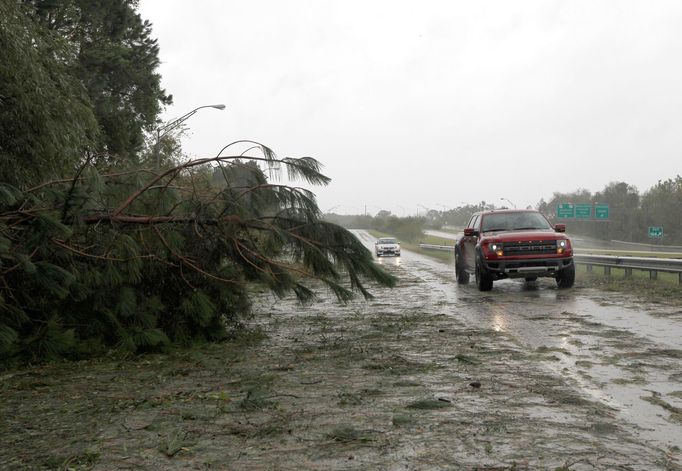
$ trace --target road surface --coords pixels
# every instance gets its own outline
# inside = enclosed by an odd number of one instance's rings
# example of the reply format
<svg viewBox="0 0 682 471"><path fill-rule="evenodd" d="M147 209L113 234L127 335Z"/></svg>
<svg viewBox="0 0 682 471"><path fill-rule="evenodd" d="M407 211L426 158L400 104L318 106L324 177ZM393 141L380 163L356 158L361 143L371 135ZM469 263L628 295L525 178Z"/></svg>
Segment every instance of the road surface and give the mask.
<svg viewBox="0 0 682 471"><path fill-rule="evenodd" d="M457 287L453 267L404 250L401 259L379 259L380 263L399 272L406 272L422 280L420 288L431 302L451 306L451 313L475 328L507 333L529 350L555 352L551 362L541 362L537 365L562 377L570 387L610 408L618 419L632 426L636 435L667 450L682 447L682 310L674 305L659 304L647 305L625 294L586 289L558 290L553 279L541 279L533 284L518 280L496 281L492 292L478 292L474 283ZM370 248L374 238L363 230L355 233ZM436 236L449 235L436 231L427 231Z"/></svg>

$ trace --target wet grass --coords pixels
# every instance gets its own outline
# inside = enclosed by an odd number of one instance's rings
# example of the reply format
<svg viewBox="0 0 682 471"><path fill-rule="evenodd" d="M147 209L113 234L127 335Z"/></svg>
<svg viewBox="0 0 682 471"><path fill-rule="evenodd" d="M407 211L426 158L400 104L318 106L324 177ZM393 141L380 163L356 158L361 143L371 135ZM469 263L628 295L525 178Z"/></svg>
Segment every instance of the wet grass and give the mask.
<svg viewBox="0 0 682 471"><path fill-rule="evenodd" d="M277 402L271 400L272 398L260 387L248 390L245 397L237 403L240 410L253 412L267 409L272 409L277 407Z"/></svg>
<svg viewBox="0 0 682 471"><path fill-rule="evenodd" d="M576 329L571 331L571 335L588 336L593 336L605 339L615 339L617 340L628 337L628 332L620 329L608 328L604 328L603 324L594 324L595 328L591 330L583 329Z"/></svg>
<svg viewBox="0 0 682 471"><path fill-rule="evenodd" d="M54 469L67 471L74 470L91 470L100 460L100 454L94 451L87 451L87 450L79 454L63 458L58 456L53 456L46 459L43 466L48 469Z"/></svg>
<svg viewBox="0 0 682 471"><path fill-rule="evenodd" d="M453 248L454 252L454 246L455 242L454 240L436 236L427 234L424 234L420 239L419 243L435 245L449 246Z"/></svg>
<svg viewBox="0 0 682 471"><path fill-rule="evenodd" d="M419 243L430 243L428 242L421 242L417 243L405 243L401 244L405 249L418 254L427 256L427 257L446 263L454 263L454 253L444 251L434 250L429 250L420 248ZM445 245L453 245L451 244L442 244ZM434 244L437 245L442 245L440 244Z"/></svg>
<svg viewBox="0 0 682 471"><path fill-rule="evenodd" d="M617 431L617 427L612 423L597 422L590 425L590 430L596 434L601 435L609 435L613 434Z"/></svg>
<svg viewBox="0 0 682 471"><path fill-rule="evenodd" d="M640 372L646 370L666 370L669 368L667 360L678 360L682 358L682 350L672 349L662 349L650 348L643 351L627 351L627 348L631 346L630 342L625 342L619 345L623 351L619 353L603 356L603 363L611 365L619 365L626 370L634 372Z"/></svg>
<svg viewBox="0 0 682 471"><path fill-rule="evenodd" d="M671 349L649 348L645 353L645 355L650 356L657 357L662 356L670 358L678 359L682 359L682 350L678 349Z"/></svg>
<svg viewBox="0 0 682 471"><path fill-rule="evenodd" d="M452 407L451 401L443 399L425 398L412 402L405 407L409 409L422 410L437 410L446 409Z"/></svg>
<svg viewBox="0 0 682 471"><path fill-rule="evenodd" d="M407 427L415 425L417 421L415 417L411 415L399 414L395 414L392 419L392 424L397 427Z"/></svg>
<svg viewBox="0 0 682 471"><path fill-rule="evenodd" d="M545 353L561 353L565 355L570 356L572 355L569 351L564 348L556 347L550 347L543 345L537 348L536 347L536 352L544 354Z"/></svg>
<svg viewBox="0 0 682 471"><path fill-rule="evenodd" d="M641 376L637 376L630 378L616 378L610 381L614 384L621 385L633 385L631 384L643 385L648 384L647 379Z"/></svg>
<svg viewBox="0 0 682 471"><path fill-rule="evenodd" d="M174 456L183 449L188 450L189 443L185 443L186 437L186 432L177 427L176 429L170 430L161 440L159 447L159 451L169 458Z"/></svg>
<svg viewBox="0 0 682 471"><path fill-rule="evenodd" d="M479 365L483 362L480 359L470 354L458 353L454 358L456 361L464 364L475 365Z"/></svg>
<svg viewBox="0 0 682 471"><path fill-rule="evenodd" d="M576 274L576 287L594 287L605 291L622 292L636 295L646 302L654 304L661 303L682 306L682 286L678 281L678 274L659 272L657 280L650 280L647 272L633 270L633 276L626 278L623 270L613 269L611 276L598 273L596 266L594 272L588 273L584 266L579 265Z"/></svg>
<svg viewBox="0 0 682 471"><path fill-rule="evenodd" d="M393 355L393 356L373 360L362 366L363 369L372 371L376 371L393 375L406 375L431 372L442 367L433 363L413 361L399 355Z"/></svg>
<svg viewBox="0 0 682 471"><path fill-rule="evenodd" d="M403 380L393 383L393 386L398 387L414 387L421 386L421 383L420 383L416 381L406 380Z"/></svg>
<svg viewBox="0 0 682 471"><path fill-rule="evenodd" d="M365 388L357 392L342 392L338 394L339 400L338 404L341 406L355 406L360 405L374 397L380 396L384 394L384 392L378 389L369 388Z"/></svg>
<svg viewBox="0 0 682 471"><path fill-rule="evenodd" d="M376 440L376 431L361 430L349 425L343 425L333 429L333 430L326 434L326 438L327 438L336 442L345 443L369 443Z"/></svg>
<svg viewBox="0 0 682 471"><path fill-rule="evenodd" d="M0 408L3 448L0 452L0 469L57 469L72 470L89 469L103 460L101 433L116 423L116 439L109 438L110 443L123 439L118 432L128 435L142 434L149 437L137 444L130 444L132 454L140 446L157 450L160 456L171 458L181 453L192 445L184 423L209 423L239 407L240 402L232 399L241 395L239 388L257 387L259 391L267 391L275 378L253 369L241 370L237 366L265 337L258 328L228 343L202 346L161 355L148 355L126 360L102 358L74 363L54 363L5 373ZM243 404L250 402L261 407L257 400L263 397L247 392ZM231 374L224 380L226 364L233 365ZM104 469L113 469L109 464Z"/></svg>
<svg viewBox="0 0 682 471"><path fill-rule="evenodd" d="M651 396L647 396L641 397L641 399L650 403L661 407L670 413L670 419L675 422L682 424L682 408L677 407L670 404L666 401L662 399L659 393L653 392Z"/></svg>
<svg viewBox="0 0 682 471"><path fill-rule="evenodd" d="M677 372L669 375L669 381L678 382L682 382L682 372Z"/></svg>

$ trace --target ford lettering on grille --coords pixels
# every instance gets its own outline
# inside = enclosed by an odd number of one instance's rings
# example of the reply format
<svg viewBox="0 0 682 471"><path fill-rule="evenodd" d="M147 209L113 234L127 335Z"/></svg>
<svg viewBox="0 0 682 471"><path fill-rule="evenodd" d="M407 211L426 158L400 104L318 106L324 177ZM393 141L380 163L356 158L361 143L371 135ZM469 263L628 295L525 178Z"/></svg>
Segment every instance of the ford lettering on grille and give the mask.
<svg viewBox="0 0 682 471"><path fill-rule="evenodd" d="M533 254L556 253L556 241L530 241L528 242L520 242L504 243L503 248L505 255L524 254Z"/></svg>

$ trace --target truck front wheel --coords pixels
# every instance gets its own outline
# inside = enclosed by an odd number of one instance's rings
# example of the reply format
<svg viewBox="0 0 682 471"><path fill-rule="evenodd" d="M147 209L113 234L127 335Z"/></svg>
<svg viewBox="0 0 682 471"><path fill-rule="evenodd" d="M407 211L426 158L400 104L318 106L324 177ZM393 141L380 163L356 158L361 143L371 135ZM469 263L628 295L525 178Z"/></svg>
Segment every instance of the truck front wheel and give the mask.
<svg viewBox="0 0 682 471"><path fill-rule="evenodd" d="M467 272L462 259L460 251L457 248L455 251L455 274L458 284L467 284L469 281L469 273Z"/></svg>
<svg viewBox="0 0 682 471"><path fill-rule="evenodd" d="M556 276L557 285L561 289L571 288L574 284L575 278L575 265L571 263L571 265L561 270Z"/></svg>
<svg viewBox="0 0 682 471"><path fill-rule="evenodd" d="M491 291L493 284L493 279L491 274L483 267L477 257L476 263L475 273L477 288L481 291Z"/></svg>

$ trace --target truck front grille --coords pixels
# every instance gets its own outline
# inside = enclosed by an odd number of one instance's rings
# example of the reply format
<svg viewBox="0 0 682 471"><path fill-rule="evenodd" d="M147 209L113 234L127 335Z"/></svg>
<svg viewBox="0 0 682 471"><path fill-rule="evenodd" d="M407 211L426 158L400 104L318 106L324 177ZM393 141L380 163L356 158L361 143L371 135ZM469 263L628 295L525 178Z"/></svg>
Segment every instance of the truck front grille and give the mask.
<svg viewBox="0 0 682 471"><path fill-rule="evenodd" d="M557 247L556 240L552 240L548 241L534 241L512 242L504 242L503 247L504 255L507 256L524 255L547 254L556 254Z"/></svg>

